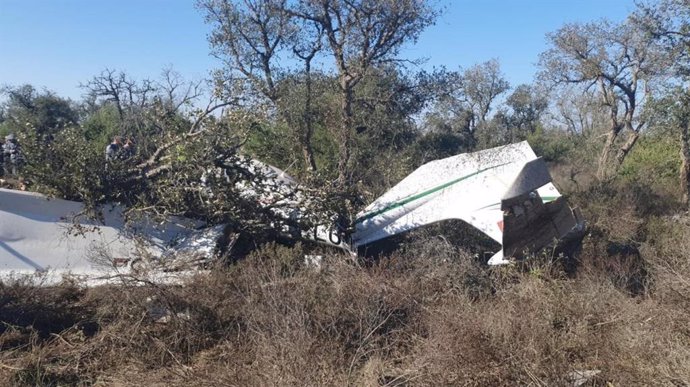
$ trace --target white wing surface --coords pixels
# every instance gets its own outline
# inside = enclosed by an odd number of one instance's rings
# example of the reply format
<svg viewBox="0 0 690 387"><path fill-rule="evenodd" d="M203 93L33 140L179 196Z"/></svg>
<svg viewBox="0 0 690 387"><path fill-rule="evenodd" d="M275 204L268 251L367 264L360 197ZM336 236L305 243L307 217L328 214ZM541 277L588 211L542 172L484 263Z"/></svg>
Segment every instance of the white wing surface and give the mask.
<svg viewBox="0 0 690 387"><path fill-rule="evenodd" d="M126 228L121 208L109 206L103 209L104 222L100 223L78 215L84 210L83 203L58 199L50 199L39 194L0 188L0 278L6 278L29 274L46 274L48 282L57 282L65 275L93 278L117 274L130 269L128 263L137 256L137 243L130 232L137 231L151 237L145 247L146 251L157 256L161 254L166 244L178 236L189 232L189 223L184 226L170 222L160 226L150 222L140 222L134 225L134 229ZM74 227L76 220L79 227Z"/></svg>
<svg viewBox="0 0 690 387"><path fill-rule="evenodd" d="M353 236L353 245L360 246L425 225L449 219L460 219L470 224L501 244L503 212L501 208L501 202L504 195L526 163L537 158L527 141L509 145L472 153L462 154L430 162L420 167L359 214L356 223L356 231ZM560 196L555 187L550 183L537 190L545 202Z"/></svg>

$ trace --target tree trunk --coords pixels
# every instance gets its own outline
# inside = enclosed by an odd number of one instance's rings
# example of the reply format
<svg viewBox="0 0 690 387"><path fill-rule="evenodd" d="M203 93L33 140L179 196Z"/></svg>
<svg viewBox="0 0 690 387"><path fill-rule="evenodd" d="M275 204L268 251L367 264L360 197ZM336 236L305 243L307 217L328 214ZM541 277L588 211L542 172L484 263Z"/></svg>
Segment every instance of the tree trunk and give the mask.
<svg viewBox="0 0 690 387"><path fill-rule="evenodd" d="M310 63L311 57L305 63L306 80L305 91L304 121L305 129L302 138L302 150L305 163L311 172L317 172L317 167L311 142L313 134L313 114L311 106L312 100L312 82L310 68Z"/></svg>
<svg viewBox="0 0 690 387"><path fill-rule="evenodd" d="M639 132L635 131L630 134L630 135L624 145L618 150L613 168L613 173L617 172L619 168L622 164L625 158L630 151L633 147L639 138Z"/></svg>
<svg viewBox="0 0 690 387"><path fill-rule="evenodd" d="M305 132L304 143L302 149L303 156L304 160L308 167L309 171L313 172L317 172L317 167L315 158L313 153L313 149L310 144L311 140L311 135L308 129L306 134Z"/></svg>
<svg viewBox="0 0 690 387"><path fill-rule="evenodd" d="M338 183L340 187L344 187L347 182L348 176L348 167L351 155L352 129L353 116L352 115L352 107L353 93L352 89L347 81L341 82L341 124L339 136L340 141L339 146L338 175Z"/></svg>
<svg viewBox="0 0 690 387"><path fill-rule="evenodd" d="M597 177L600 181L607 180L609 173L609 160L610 156L613 151L615 141L617 137L618 133L616 130L611 130L608 135L601 154L599 159L598 166Z"/></svg>
<svg viewBox="0 0 690 387"><path fill-rule="evenodd" d="M687 120L681 123L681 134L680 138L681 142L681 148L680 152L681 160L680 181L681 185L682 199L686 209L690 209L690 143L689 127L688 129L689 123Z"/></svg>

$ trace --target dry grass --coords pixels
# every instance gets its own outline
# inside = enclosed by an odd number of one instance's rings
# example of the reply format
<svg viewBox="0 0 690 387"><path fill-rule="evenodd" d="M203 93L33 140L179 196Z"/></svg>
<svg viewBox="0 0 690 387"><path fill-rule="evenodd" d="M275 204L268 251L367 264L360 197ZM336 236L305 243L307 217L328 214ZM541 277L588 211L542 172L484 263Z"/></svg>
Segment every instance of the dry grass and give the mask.
<svg viewBox="0 0 690 387"><path fill-rule="evenodd" d="M480 265L474 257L435 237L410 244L391 257L363 266L337 255L329 256L320 270L303 266L303 248L269 245L242 261L191 280L186 286L103 287L85 290L68 284L52 289L39 289L17 284L0 287L0 317L4 323L0 337L0 386L81 386L356 385L571 386L570 373L577 370L600 370L587 384L601 386L689 385L690 381L690 252L690 217L667 215L674 210L653 204L653 193L642 189L626 191L619 186L592 186L573 195L571 199L582 206L592 223L590 235L585 238L581 255L574 263L539 255L518 266L491 268Z"/></svg>
<svg viewBox="0 0 690 387"><path fill-rule="evenodd" d="M690 380L690 333L688 265L681 257L685 245L663 252L666 256L677 254L676 259L648 262L655 278L654 287L634 296L601 266L583 263L575 274L566 274L557 262L535 258L528 266L492 269L478 266L469 255L433 242L403 256L392 257L369 267L358 267L334 255L320 271L301 266L301 249L269 246L234 266L194 280L184 287L117 287L82 290L67 286L48 291L16 285L3 288L5 331L1 336L0 384L17 386L100 385L202 385L569 385L568 374L575 370L601 370L589 385L682 385ZM664 229L673 220L658 218L652 228L661 234L687 244L687 235L668 235ZM156 322L150 312L155 309L170 311L168 323ZM595 254L596 244L588 243L583 254ZM641 248L642 253L653 255L655 246ZM54 324L48 324L38 311L44 310ZM16 318L32 314L31 320ZM16 311L25 306L25 315Z"/></svg>

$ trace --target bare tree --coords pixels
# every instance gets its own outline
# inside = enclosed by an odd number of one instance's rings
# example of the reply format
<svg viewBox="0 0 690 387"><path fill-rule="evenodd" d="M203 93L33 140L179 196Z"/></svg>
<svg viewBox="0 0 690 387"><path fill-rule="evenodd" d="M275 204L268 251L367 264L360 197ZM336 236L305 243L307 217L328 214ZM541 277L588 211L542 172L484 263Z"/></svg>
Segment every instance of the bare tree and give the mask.
<svg viewBox="0 0 690 387"><path fill-rule="evenodd" d="M564 87L560 91L555 97L554 110L550 113L556 125L563 127L569 134L588 137L596 135L596 129L606 127L608 123L608 115L604 108L598 101L596 97L596 90L592 91L586 91L583 93L581 89Z"/></svg>
<svg viewBox="0 0 690 387"><path fill-rule="evenodd" d="M287 12L285 0L249 0L241 1L219 0L204 0L197 3L205 11L207 22L214 26L214 30L210 37L214 55L223 60L228 74L223 75L228 78L238 75L250 84L250 89L269 101L280 117L295 130L307 168L315 172L317 168L311 142L313 134L312 89L312 62L321 48L321 31L316 23L309 21L299 22ZM293 115L280 104L285 93L281 93L280 82L290 73L304 74L305 90L303 110L297 120L293 120ZM282 60L292 55L302 62L303 67L296 65L281 65Z"/></svg>
<svg viewBox="0 0 690 387"><path fill-rule="evenodd" d="M276 87L276 73L281 71L278 64L280 59L279 55L294 29L289 16L285 11L286 0L201 0L196 4L205 12L206 22L215 27L209 37L213 55L223 61L230 77L239 72L262 96L275 103L279 97Z"/></svg>
<svg viewBox="0 0 690 387"><path fill-rule="evenodd" d="M194 104L199 102L206 91L202 81L186 81L173 68L165 68L162 72L159 80L152 80L148 79L136 80L124 72L107 69L80 86L86 90L94 109L98 109L104 105L111 105L115 107L118 114L117 127L117 135L132 137L137 143L138 152L142 156L147 157L159 147L157 136L169 134L180 131L180 125L175 121L187 121L195 108ZM216 100L213 105L220 103Z"/></svg>
<svg viewBox="0 0 690 387"><path fill-rule="evenodd" d="M419 0L389 0L385 1L367 0L303 0L289 10L292 16L317 23L324 34L328 49L336 67L340 94L340 108L341 122L337 135L339 142L338 181L341 186L349 182L349 165L352 152L354 128L354 115L352 109L355 98L355 88L370 68L399 60L398 55L400 48L406 43L415 41L424 28L433 23L436 15L426 2Z"/></svg>
<svg viewBox="0 0 690 387"><path fill-rule="evenodd" d="M601 179L606 179L611 172L615 172L635 144L646 121L640 113L640 108L651 94L651 84L659 73L663 56L655 43L634 23L629 21L621 24L612 24L605 21L595 23L583 24L568 24L554 33L548 35L551 45L550 49L541 54L540 63L543 69L541 76L557 85L574 84L583 86L586 90L596 87L601 105L607 108L609 115L609 129L599 161L597 176ZM625 129L631 134L614 153L619 134Z"/></svg>
<svg viewBox="0 0 690 387"><path fill-rule="evenodd" d="M312 62L316 56L322 49L323 31L318 23L308 20L303 20L298 25L300 32L296 33L293 37L292 51L296 57L303 61L304 67L305 90L304 97L304 106L301 119L298 124L300 127L299 134L304 160L311 172L315 172L317 168L316 162L312 145L312 139L314 132L314 112L312 107L313 95L312 87L313 83L312 74Z"/></svg>
<svg viewBox="0 0 690 387"><path fill-rule="evenodd" d="M473 131L480 123L485 123L493 103L497 97L509 89L510 85L501 72L498 60L493 59L471 67L464 71L461 78L461 86L460 90L472 115L471 120L471 126Z"/></svg>
<svg viewBox="0 0 690 387"><path fill-rule="evenodd" d="M469 148L474 148L477 143L476 132L479 127L485 126L497 97L506 92L510 87L500 70L500 65L497 60L493 59L486 62L475 65L465 70L446 73L441 83L441 88L439 100L435 110L435 116L443 121L465 137Z"/></svg>
<svg viewBox="0 0 690 387"><path fill-rule="evenodd" d="M124 72L106 68L99 75L95 76L85 84L79 85L86 90L89 97L94 101L101 101L107 103L111 103L116 107L120 121L121 131L126 132L144 126L144 118L141 113L144 110L152 103L154 94L157 90L154 82L148 79L137 81Z"/></svg>
<svg viewBox="0 0 690 387"><path fill-rule="evenodd" d="M166 114L173 114L180 111L185 106L190 107L203 93L203 81L185 81L181 75L171 67L167 67L162 71L160 80L154 84L157 91L157 96Z"/></svg>

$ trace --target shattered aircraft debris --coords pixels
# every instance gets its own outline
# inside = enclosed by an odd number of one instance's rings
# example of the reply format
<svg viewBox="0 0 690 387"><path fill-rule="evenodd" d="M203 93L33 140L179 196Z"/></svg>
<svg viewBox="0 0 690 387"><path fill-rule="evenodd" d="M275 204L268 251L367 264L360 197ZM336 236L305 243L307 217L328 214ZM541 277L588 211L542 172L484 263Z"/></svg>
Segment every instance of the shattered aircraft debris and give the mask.
<svg viewBox="0 0 690 387"><path fill-rule="evenodd" d="M473 226L500 244L502 248L489 259L488 265L502 264L556 242L579 241L584 234L585 223L577 210L571 209L553 184L545 162L537 157L527 142L520 143L449 157L424 164L359 213L349 236L335 225L320 225L301 234L303 238L340 248L350 252L364 251L369 244L426 225L450 219L459 219ZM108 282L137 270L143 253L151 258L150 280L166 281L190 270L175 257L194 255L196 260L204 261L214 253L217 239L223 234L223 225L198 230L200 223L187 219L173 219L161 225L155 225L145 219L129 224L124 219L122 207L112 206L103 210L103 223L77 216L85 210L81 203L58 199L50 199L38 194L0 188L0 278L39 273L44 282L56 282L66 275L97 283ZM282 170L256 161L254 167L264 169L264 173L280 190L297 183ZM299 197L292 203L295 207L283 216L300 216ZM83 231L74 235L75 224ZM137 233L147 236L146 240L136 238ZM267 193L258 193L260 201ZM108 259L94 259L94 254ZM83 227L98 229L91 232Z"/></svg>

